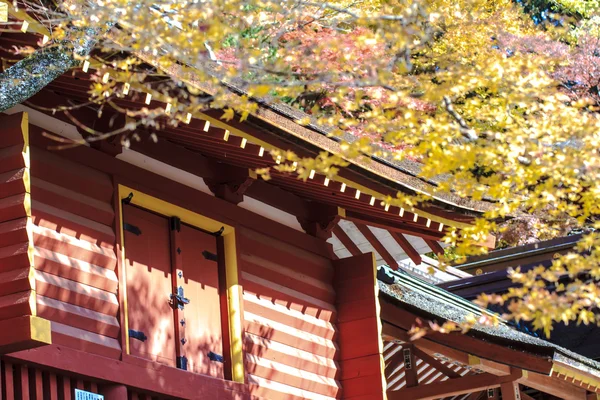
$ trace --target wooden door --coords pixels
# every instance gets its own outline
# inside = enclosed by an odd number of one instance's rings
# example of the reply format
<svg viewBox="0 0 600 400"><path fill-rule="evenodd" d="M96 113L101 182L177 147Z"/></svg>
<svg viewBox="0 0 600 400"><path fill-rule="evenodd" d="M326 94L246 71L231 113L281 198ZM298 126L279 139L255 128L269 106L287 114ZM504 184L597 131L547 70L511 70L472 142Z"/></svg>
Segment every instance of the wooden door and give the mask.
<svg viewBox="0 0 600 400"><path fill-rule="evenodd" d="M215 360L215 355L223 357L223 349L221 325L221 312L218 263L216 259L217 251L216 237L191 227L182 224L180 234L182 265L183 276L180 283L184 289L185 297L189 299L189 304L185 305L183 312L185 320L185 343L182 347L182 354L188 358L188 370L216 377L223 378L223 362ZM212 360L208 355L213 352Z"/></svg>
<svg viewBox="0 0 600 400"><path fill-rule="evenodd" d="M172 291L170 240L168 219L129 205L123 205L124 241L126 264L128 327L130 331L130 354L172 366L176 366L175 332L173 310L170 304L170 295Z"/></svg>

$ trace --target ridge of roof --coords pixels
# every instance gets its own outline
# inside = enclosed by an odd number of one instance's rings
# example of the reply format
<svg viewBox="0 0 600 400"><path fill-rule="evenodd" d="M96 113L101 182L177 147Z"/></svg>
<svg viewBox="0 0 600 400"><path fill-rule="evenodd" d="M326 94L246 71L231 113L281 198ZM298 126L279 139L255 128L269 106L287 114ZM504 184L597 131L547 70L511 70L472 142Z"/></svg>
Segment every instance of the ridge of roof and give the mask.
<svg viewBox="0 0 600 400"><path fill-rule="evenodd" d="M566 236L509 248L500 249L489 251L487 254L469 257L465 263L457 264L453 266L460 269L471 268L478 266L482 266L500 261L506 261L527 256L561 250L575 247L576 243L582 238L583 234L577 234Z"/></svg>

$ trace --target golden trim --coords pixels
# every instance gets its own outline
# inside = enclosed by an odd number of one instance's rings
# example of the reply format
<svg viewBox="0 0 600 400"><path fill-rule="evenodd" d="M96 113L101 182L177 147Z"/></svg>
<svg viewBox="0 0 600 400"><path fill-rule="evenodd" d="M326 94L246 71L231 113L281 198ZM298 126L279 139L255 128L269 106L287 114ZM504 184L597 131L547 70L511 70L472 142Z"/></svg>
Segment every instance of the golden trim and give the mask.
<svg viewBox="0 0 600 400"><path fill-rule="evenodd" d="M387 382L385 372L385 361L383 355L384 350L383 335L383 326L381 318L381 308L379 300L379 287L377 277L377 264L375 254L371 251L373 270L374 287L375 303L375 308L377 324L378 340L378 351L380 355L380 367L382 383L383 395L383 400L387 400Z"/></svg>
<svg viewBox="0 0 600 400"><path fill-rule="evenodd" d="M595 388L600 388L600 379L576 370L564 366L557 363L558 362L553 362L551 371L549 375L551 376L555 373L560 375L564 375L565 379L570 378L574 381L576 380L581 382L579 386L583 387L586 386L591 386Z"/></svg>
<svg viewBox="0 0 600 400"><path fill-rule="evenodd" d="M123 278L122 281L126 284L127 280L126 271L126 263L124 243L123 216L123 207L122 200L125 196L122 192L122 187L123 186L119 185L118 190L118 195L119 199L118 204L118 209L120 237L120 246L121 264L122 268L119 272ZM128 308L127 291L124 287L123 292L123 301L122 310L124 318L125 332L128 332L128 327L129 323L128 318ZM129 335L125 333L125 353L130 355L130 348Z"/></svg>
<svg viewBox="0 0 600 400"><path fill-rule="evenodd" d="M228 306L228 312L230 336L230 352L232 367L232 380L236 382L244 383L243 341L243 317L240 306L242 303L242 288L238 280L237 251L235 232L223 235L224 243L226 274L226 279Z"/></svg>
<svg viewBox="0 0 600 400"><path fill-rule="evenodd" d="M230 334L230 346L232 367L232 381L244 383L243 343L241 306L242 298L241 294L242 288L238 281L238 275L237 254L235 236L235 229L231 226L167 202L126 186L118 184L118 191L119 199L123 199L133 193L130 203L155 213L171 217L177 217L183 222L207 231L218 231L223 228L222 236L224 241L228 309L228 315ZM123 266L125 266L125 250L122 222L120 226L121 234L121 250ZM127 290L124 290L125 329L128 330L127 301ZM122 202L119 200L119 211L120 221L123 221ZM126 337L126 351L129 355L129 341ZM126 283L126 275L123 279Z"/></svg>
<svg viewBox="0 0 600 400"><path fill-rule="evenodd" d="M47 344L52 344L51 336L52 336L51 326L51 322L48 320L34 316L29 316L30 328L30 338L35 341Z"/></svg>
<svg viewBox="0 0 600 400"><path fill-rule="evenodd" d="M468 365L470 366L477 365L481 364L481 361L479 357L469 354L468 355Z"/></svg>

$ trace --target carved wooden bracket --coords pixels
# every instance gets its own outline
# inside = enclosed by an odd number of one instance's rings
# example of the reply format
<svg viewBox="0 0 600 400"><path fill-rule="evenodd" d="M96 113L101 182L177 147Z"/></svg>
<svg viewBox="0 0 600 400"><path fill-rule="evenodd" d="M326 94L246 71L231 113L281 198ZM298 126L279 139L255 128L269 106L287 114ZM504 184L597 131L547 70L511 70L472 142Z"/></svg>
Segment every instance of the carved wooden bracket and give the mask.
<svg viewBox="0 0 600 400"><path fill-rule="evenodd" d="M249 176L248 177L236 179L230 181L220 182L216 180L204 178L204 180L210 190L214 193L216 197L220 198L234 204L238 204L243 201L243 196L246 191L255 180L255 179Z"/></svg>
<svg viewBox="0 0 600 400"><path fill-rule="evenodd" d="M337 225L341 217L338 212L338 208L328 207L322 205L318 208L310 212L308 217L304 218L297 217L298 221L305 232L312 236L325 240L329 239L331 237L333 228Z"/></svg>

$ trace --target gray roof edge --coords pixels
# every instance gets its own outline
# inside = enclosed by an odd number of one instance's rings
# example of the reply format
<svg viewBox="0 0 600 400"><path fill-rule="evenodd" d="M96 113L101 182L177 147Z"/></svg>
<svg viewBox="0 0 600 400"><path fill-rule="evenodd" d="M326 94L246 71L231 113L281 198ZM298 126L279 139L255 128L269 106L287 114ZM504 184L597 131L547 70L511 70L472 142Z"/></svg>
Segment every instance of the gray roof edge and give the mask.
<svg viewBox="0 0 600 400"><path fill-rule="evenodd" d="M409 279L394 271L394 283L382 281L380 278L378 282L380 296L384 296L396 304L407 306L431 317L445 320L449 320L459 323L476 308L472 303L460 297L438 287L434 290L423 289L421 285L435 286L413 277ZM476 325L467 334L473 337L503 345L509 344L518 349L543 357L565 360L567 364L600 378L600 363L584 356L539 338L534 337L518 331L502 321L498 326ZM400 290L393 290L392 287L398 285ZM402 297L398 292L403 292ZM418 285L414 283L420 281Z"/></svg>

